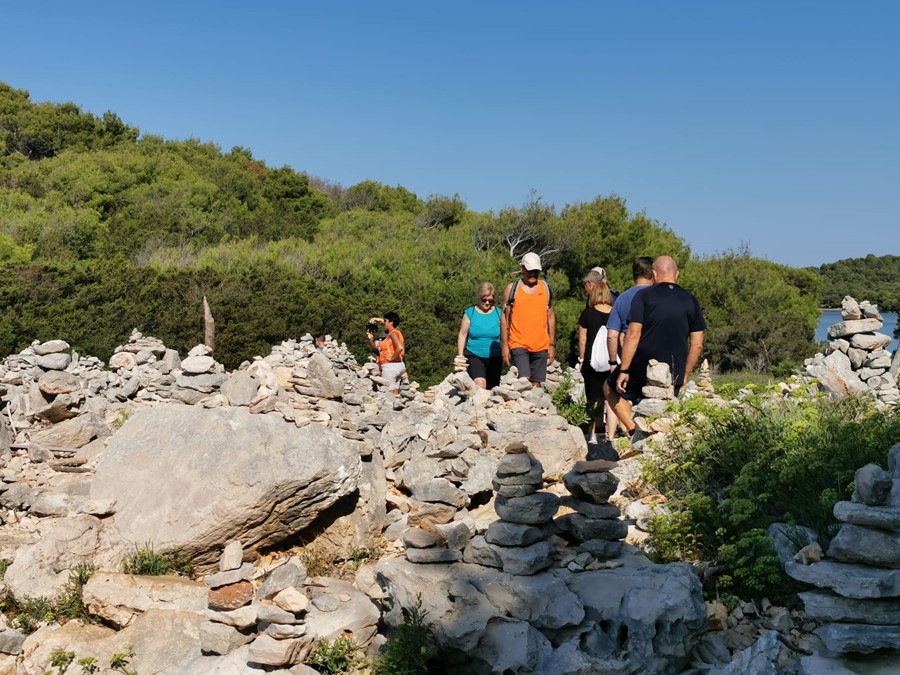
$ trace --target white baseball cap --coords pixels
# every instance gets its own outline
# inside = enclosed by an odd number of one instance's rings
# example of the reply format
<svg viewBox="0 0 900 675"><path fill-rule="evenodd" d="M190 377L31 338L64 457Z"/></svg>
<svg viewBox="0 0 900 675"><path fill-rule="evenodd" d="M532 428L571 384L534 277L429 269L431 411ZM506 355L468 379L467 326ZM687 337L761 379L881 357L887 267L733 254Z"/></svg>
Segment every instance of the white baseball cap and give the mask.
<svg viewBox="0 0 900 675"><path fill-rule="evenodd" d="M532 271L536 270L541 271L542 269L541 261L539 255L533 252L529 252L524 255L521 260L521 265L527 270Z"/></svg>

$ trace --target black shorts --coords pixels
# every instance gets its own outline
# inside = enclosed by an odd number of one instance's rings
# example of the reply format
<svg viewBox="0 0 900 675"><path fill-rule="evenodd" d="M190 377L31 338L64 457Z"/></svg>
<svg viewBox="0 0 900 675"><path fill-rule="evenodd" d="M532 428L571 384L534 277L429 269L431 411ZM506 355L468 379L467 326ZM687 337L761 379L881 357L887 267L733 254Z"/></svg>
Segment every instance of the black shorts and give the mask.
<svg viewBox="0 0 900 675"><path fill-rule="evenodd" d="M642 390L646 383L646 378L640 378L631 373L624 393L620 392L617 387L617 381L619 373L619 367L611 371L608 376L607 381L611 389L622 398L634 404L638 402L642 397Z"/></svg>
<svg viewBox="0 0 900 675"><path fill-rule="evenodd" d="M603 385L606 380L609 373L596 371L588 363L582 363L582 373L585 385L585 395L586 401L591 403L599 401L605 400L603 389Z"/></svg>
<svg viewBox="0 0 900 675"><path fill-rule="evenodd" d="M485 358L473 354L467 350L463 351L468 363L467 372L472 379L479 378L483 378L486 380L487 388L490 389L498 385L500 381L502 366L502 356L498 356Z"/></svg>

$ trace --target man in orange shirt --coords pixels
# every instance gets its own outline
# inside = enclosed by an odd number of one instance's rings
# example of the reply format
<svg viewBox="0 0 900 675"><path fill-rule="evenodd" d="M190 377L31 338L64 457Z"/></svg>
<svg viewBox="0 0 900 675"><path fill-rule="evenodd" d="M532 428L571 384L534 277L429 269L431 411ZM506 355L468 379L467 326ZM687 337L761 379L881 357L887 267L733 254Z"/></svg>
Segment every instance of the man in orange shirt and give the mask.
<svg viewBox="0 0 900 675"><path fill-rule="evenodd" d="M536 253L530 252L523 256L520 267L521 279L508 285L504 291L501 321L501 351L504 362L508 365L515 364L519 377L527 378L537 387L546 380L547 365L555 359L556 318L552 305L552 292L548 283L539 279L542 268L540 257Z"/></svg>

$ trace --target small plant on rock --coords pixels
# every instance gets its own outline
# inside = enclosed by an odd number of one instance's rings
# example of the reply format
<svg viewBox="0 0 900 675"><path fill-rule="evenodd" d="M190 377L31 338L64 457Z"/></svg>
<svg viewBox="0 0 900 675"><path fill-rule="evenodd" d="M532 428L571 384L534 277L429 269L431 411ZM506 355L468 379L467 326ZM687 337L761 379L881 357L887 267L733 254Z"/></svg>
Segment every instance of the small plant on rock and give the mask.
<svg viewBox="0 0 900 675"><path fill-rule="evenodd" d="M111 656L109 666L113 670L122 673L122 675L137 675L137 671L132 669L128 668L135 655L133 645L128 645L126 652L115 653Z"/></svg>
<svg viewBox="0 0 900 675"><path fill-rule="evenodd" d="M149 576L162 576L176 574L190 577L192 570L192 565L189 559L171 552L158 552L154 550L152 545L148 541L143 548L136 548L134 552L123 561L123 571L127 574Z"/></svg>
<svg viewBox="0 0 900 675"><path fill-rule="evenodd" d="M403 621L396 629L396 637L386 643L383 655L376 669L377 675L426 675L429 671L429 662L438 654L433 638L432 624L427 621L427 611L423 610L421 594L417 594L415 604L410 608L402 607Z"/></svg>
<svg viewBox="0 0 900 675"><path fill-rule="evenodd" d="M60 595L55 602L55 613L58 619L68 620L75 619L90 621L90 616L82 601L82 592L84 586L97 569L93 564L79 563L70 570L69 577Z"/></svg>
<svg viewBox="0 0 900 675"><path fill-rule="evenodd" d="M556 408L557 414L565 418L570 425L577 426L581 426L590 421L591 417L587 408L583 393L576 398L572 398L572 392L574 385L571 375L566 375L551 395L551 400Z"/></svg>
<svg viewBox="0 0 900 675"><path fill-rule="evenodd" d="M75 652L58 650L51 653L50 665L57 669L57 675L64 675L65 672L74 660L75 656ZM52 675L52 671L47 670L45 675Z"/></svg>
<svg viewBox="0 0 900 675"><path fill-rule="evenodd" d="M352 638L347 636L337 637L333 642L323 638L318 641L306 664L321 673L329 675L340 675L350 673L356 666L361 665L362 659L356 652L357 647Z"/></svg>

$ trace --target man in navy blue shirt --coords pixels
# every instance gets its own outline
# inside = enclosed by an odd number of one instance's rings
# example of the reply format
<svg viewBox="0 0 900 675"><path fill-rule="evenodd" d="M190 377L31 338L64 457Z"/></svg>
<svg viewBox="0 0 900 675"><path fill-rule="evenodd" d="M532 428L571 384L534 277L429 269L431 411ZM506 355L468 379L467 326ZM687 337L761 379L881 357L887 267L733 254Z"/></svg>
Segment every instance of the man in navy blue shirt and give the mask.
<svg viewBox="0 0 900 675"><path fill-rule="evenodd" d="M646 369L651 359L668 364L671 369L676 395L689 379L701 353L706 325L698 302L694 296L676 284L679 274L675 260L669 256L660 256L653 263L653 286L634 295L628 317L628 331L622 348L621 365L615 373L617 401L610 401L617 416L632 435L635 427L631 417L631 405L640 398L642 389L646 384Z"/></svg>

